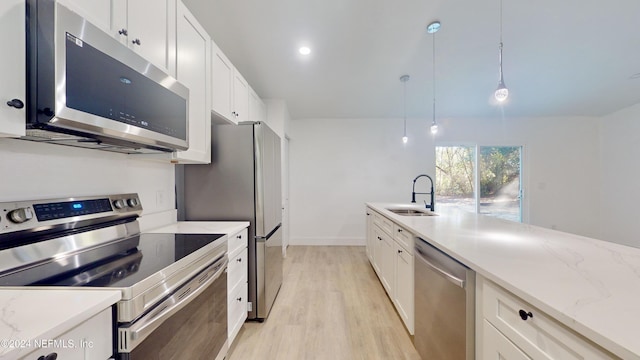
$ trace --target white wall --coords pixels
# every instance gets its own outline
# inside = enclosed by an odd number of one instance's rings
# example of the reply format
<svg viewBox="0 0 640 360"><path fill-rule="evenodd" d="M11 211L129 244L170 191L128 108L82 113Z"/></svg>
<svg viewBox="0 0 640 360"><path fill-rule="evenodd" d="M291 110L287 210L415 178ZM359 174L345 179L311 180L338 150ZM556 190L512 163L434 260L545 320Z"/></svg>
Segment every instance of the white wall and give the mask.
<svg viewBox="0 0 640 360"><path fill-rule="evenodd" d="M365 202L407 202L411 201L412 179L420 173L434 174L434 143L428 131L429 122L408 120L408 134L410 138L408 144L402 144L402 119L318 119L313 120L295 120L291 121L290 160L291 245L311 244L318 245L322 244L339 245L364 244L365 230Z"/></svg>
<svg viewBox="0 0 640 360"><path fill-rule="evenodd" d="M601 173L602 177L601 208L601 217L592 221L602 224L602 239L633 246L640 247L640 216L640 156L640 103L602 118L601 123L601 138L602 160Z"/></svg>
<svg viewBox="0 0 640 360"><path fill-rule="evenodd" d="M410 141L405 147L402 143L402 119L336 119L292 120L291 125L290 159L291 173L291 244L364 244L365 228L364 202L410 202L412 179L419 173L434 175L434 144L524 145L524 193L528 201L528 221L533 224L593 237L599 237L599 224L594 218L598 212L599 190L598 118L544 118L539 119L508 119L504 120L476 119L440 120L440 132L435 139L427 132L430 121L410 119L408 126Z"/></svg>
<svg viewBox="0 0 640 360"><path fill-rule="evenodd" d="M520 145L524 146L523 157L524 222L544 227L591 237L600 237L600 223L594 219L598 216L599 190L601 188L599 176L600 159L598 141L599 119L582 117L548 117L550 118L469 119L441 120L441 132L437 139L438 143L446 144L455 143L486 145Z"/></svg>
<svg viewBox="0 0 640 360"><path fill-rule="evenodd" d="M268 99L264 101L267 108L267 123L279 136L281 140L281 162L282 205L283 211L282 216L283 238L283 252L286 256L286 248L290 242L289 199L289 158L288 153L289 149L287 143L290 123L291 119L288 108L285 101L280 99Z"/></svg>
<svg viewBox="0 0 640 360"><path fill-rule="evenodd" d="M38 143L28 141L11 139L0 139L0 202L8 201L29 200L75 196L102 195L115 193L134 192L139 193L144 210L143 215L157 213L167 210L175 209L175 182L173 165L169 164L137 160L132 156L101 151Z"/></svg>

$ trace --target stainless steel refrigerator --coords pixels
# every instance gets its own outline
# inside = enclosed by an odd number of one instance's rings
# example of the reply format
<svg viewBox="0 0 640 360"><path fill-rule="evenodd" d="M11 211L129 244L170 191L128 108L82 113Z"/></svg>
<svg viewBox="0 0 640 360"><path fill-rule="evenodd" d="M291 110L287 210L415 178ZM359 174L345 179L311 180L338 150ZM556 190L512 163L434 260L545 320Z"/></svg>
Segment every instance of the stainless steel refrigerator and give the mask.
<svg viewBox="0 0 640 360"><path fill-rule="evenodd" d="M249 303L248 318L261 321L267 317L282 283L282 223L280 137L263 122L253 122L236 125L212 125L212 160L210 165L185 165L176 167L176 195L179 220L202 221L250 221L249 231L248 298Z"/></svg>

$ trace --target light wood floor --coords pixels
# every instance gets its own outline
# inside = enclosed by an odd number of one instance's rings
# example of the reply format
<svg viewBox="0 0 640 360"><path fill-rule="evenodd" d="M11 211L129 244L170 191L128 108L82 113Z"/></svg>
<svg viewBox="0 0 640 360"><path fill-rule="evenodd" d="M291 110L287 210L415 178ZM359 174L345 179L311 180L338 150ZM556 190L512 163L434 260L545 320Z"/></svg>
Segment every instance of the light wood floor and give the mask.
<svg viewBox="0 0 640 360"><path fill-rule="evenodd" d="M289 246L284 264L284 277L283 284L269 316L263 323L251 322L245 323L229 352L228 360L252 360L325 359L329 360L376 359L420 359L407 332L366 257L364 247L343 247L339 246L325 247Z"/></svg>

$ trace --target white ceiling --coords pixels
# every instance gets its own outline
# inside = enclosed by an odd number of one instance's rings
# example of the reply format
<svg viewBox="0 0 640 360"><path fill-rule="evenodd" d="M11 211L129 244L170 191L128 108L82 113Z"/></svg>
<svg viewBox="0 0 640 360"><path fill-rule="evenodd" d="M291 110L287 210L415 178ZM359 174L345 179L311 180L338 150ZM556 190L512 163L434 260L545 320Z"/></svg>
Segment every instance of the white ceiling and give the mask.
<svg viewBox="0 0 640 360"><path fill-rule="evenodd" d="M502 116L501 108L491 99L498 80L499 0L216 0L183 0L225 53L261 97L285 99L293 119L316 118L382 118L403 116L401 75L408 74L412 77L407 84L407 117L432 118L432 36L426 33L426 25L435 19L441 21L443 27L436 35L436 115L438 119L446 117L489 117ZM601 116L640 102L640 78L630 79L632 75L640 73L640 0L503 0L504 77L510 92L508 103L503 107L505 116ZM311 47L313 53L306 59L296 51L303 43Z"/></svg>

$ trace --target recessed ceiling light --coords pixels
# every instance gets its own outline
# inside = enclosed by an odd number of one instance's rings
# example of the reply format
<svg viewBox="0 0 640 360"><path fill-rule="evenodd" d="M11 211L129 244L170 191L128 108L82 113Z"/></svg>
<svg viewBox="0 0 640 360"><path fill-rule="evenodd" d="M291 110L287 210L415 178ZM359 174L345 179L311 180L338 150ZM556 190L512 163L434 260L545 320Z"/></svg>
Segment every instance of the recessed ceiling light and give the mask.
<svg viewBox="0 0 640 360"><path fill-rule="evenodd" d="M311 49L308 47L304 46L299 48L299 53L303 55L309 55L311 53Z"/></svg>

